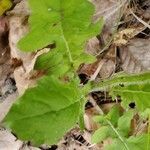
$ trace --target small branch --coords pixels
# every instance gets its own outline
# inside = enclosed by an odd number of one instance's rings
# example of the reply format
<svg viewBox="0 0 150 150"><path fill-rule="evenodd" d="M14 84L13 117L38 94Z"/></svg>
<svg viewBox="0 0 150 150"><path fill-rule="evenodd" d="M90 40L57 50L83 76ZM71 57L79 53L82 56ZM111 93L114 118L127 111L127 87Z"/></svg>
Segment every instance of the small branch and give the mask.
<svg viewBox="0 0 150 150"><path fill-rule="evenodd" d="M133 13L134 12L130 10L131 14L140 22L145 26L150 29L150 25L144 21L136 15Z"/></svg>

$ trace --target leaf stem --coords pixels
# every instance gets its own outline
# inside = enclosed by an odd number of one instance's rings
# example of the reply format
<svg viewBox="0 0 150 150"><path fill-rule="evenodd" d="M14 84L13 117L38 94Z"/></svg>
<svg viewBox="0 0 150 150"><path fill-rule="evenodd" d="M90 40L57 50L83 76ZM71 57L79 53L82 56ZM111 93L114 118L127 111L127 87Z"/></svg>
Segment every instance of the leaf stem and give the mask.
<svg viewBox="0 0 150 150"><path fill-rule="evenodd" d="M114 127L111 122L107 119L106 120L107 122L112 129L118 137L120 140L124 145L127 150L130 150L128 146L124 140L123 139L118 132Z"/></svg>
<svg viewBox="0 0 150 150"><path fill-rule="evenodd" d="M120 140L124 145L126 149L126 150L130 150L128 146L124 140L118 132L110 121L106 118L106 120L108 124L112 129L118 137ZM97 104L92 97L90 97L90 101L99 113L99 114L104 115L104 112L102 110Z"/></svg>
<svg viewBox="0 0 150 150"><path fill-rule="evenodd" d="M72 66L73 63L73 60L70 50L68 43L64 35L64 33L62 27L62 23L61 26L61 30L62 38L65 44L67 53L69 58L69 60Z"/></svg>
<svg viewBox="0 0 150 150"><path fill-rule="evenodd" d="M63 34L62 37L65 43L66 48L69 58L71 65L73 62L73 61L69 47L67 42Z"/></svg>

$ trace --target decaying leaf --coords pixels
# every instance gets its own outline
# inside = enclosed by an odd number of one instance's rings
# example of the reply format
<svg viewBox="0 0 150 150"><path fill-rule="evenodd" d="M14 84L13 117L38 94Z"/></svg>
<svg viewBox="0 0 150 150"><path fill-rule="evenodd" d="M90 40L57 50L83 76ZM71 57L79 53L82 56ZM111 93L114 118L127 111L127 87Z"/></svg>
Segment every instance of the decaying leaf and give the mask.
<svg viewBox="0 0 150 150"><path fill-rule="evenodd" d="M82 66L81 67L78 72L81 79L82 80L86 80L84 81L91 80L95 80L98 76L99 74L100 78L104 79L109 77L114 73L116 65L116 47L117 46L113 45L108 49L108 51L104 56L103 58L100 58L95 62L91 64L86 64Z"/></svg>
<svg viewBox="0 0 150 150"><path fill-rule="evenodd" d="M37 57L43 53L47 52L50 49L44 49L36 53L26 53L19 50L17 46L18 41L27 33L28 29L28 17L30 13L28 6L27 0L22 0L21 2L17 4L13 10L8 13L9 17L9 28L10 26L9 35L9 43L11 51L10 51L13 65L12 63L13 68L15 65L14 59L15 60L20 62L20 65L15 67L16 68L14 71L14 76L18 90L19 94L20 94L24 93L25 89L35 84L36 82L36 75L34 79L32 76L33 76L32 70L33 72L34 65Z"/></svg>
<svg viewBox="0 0 150 150"><path fill-rule="evenodd" d="M97 37L95 37L87 41L86 47L85 50L86 52L95 56L99 53L100 53L100 47L101 49L100 45L101 47L100 42Z"/></svg>
<svg viewBox="0 0 150 150"><path fill-rule="evenodd" d="M122 67L125 72L132 73L138 73L145 70L150 70L150 39L139 39L141 38L137 39L130 40L129 44L125 46L120 47L120 58L122 63Z"/></svg>
<svg viewBox="0 0 150 150"><path fill-rule="evenodd" d="M9 74L13 73L12 72L10 61L10 55L8 39L8 21L6 17L2 16L0 18L0 96L1 94L2 95L2 91L1 91L3 87L4 82ZM2 96L0 98L0 100L2 100Z"/></svg>
<svg viewBox="0 0 150 150"><path fill-rule="evenodd" d="M126 6L127 1L126 0L122 1L122 0L121 1L105 0L106 1L102 0L92 0L96 7L96 11L94 16L94 20L96 20L100 17L102 16L103 17L105 21L105 25L103 29L103 31L101 35L105 43L106 44L108 40L108 38L110 38L115 30L115 27L117 27L117 23L119 22L119 18L122 16L123 12L123 11Z"/></svg>

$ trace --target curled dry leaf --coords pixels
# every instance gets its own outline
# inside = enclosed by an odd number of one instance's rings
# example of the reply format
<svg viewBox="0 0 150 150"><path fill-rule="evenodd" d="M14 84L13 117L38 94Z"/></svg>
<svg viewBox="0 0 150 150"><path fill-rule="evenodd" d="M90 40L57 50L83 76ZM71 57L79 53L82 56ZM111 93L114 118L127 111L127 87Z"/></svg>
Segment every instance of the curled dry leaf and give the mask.
<svg viewBox="0 0 150 150"><path fill-rule="evenodd" d="M124 12L122 11L121 11L125 6L126 8L126 1L119 1L105 0L106 1L100 0L91 0L93 4L94 4L96 8L95 15L93 17L93 21L97 21L99 18L103 17L105 22L104 27L99 40L97 39L99 38L95 37L91 39L87 42L86 51L87 52L94 55L98 55L101 51L102 47L107 43L109 36L110 38L112 34L117 23L118 19L119 16ZM119 13L121 12L121 14Z"/></svg>
<svg viewBox="0 0 150 150"><path fill-rule="evenodd" d="M0 18L0 87L3 81L4 81L6 77L11 71L9 61L10 57L8 43L8 21L6 17L2 16Z"/></svg>
<svg viewBox="0 0 150 150"><path fill-rule="evenodd" d="M122 12L121 10L125 7L126 7L126 1L122 2L111 1L109 0L104 1L100 0L92 0L96 8L96 11L94 17L93 16L94 21L96 21L101 17L103 17L105 21L104 29L103 30L101 34L101 36L99 40L95 37L89 40L86 47L86 52L90 53L91 54L96 55L100 54L102 50L104 45L108 42L105 42L109 40L107 39L110 38L114 30L114 26L116 25L118 18L119 16L120 18L120 11L122 15L123 10ZM79 74L86 75L87 78L92 78L92 80L94 80L100 72L101 79L102 78L106 78L110 76L113 72L115 68L115 61L108 57L109 53L115 52L115 47L111 47L106 57L108 58L104 59L99 59L95 62L96 63L83 65L80 69Z"/></svg>
<svg viewBox="0 0 150 150"><path fill-rule="evenodd" d="M91 133L85 130L83 133L80 129L79 131L79 128L75 128L73 129L65 135L65 136L57 145L57 149L60 150L75 150L73 149L80 150L99 150L99 147L96 145L92 145L91 140ZM53 147L49 148L52 149L53 149Z"/></svg>
<svg viewBox="0 0 150 150"><path fill-rule="evenodd" d="M0 104L0 123L2 121L8 112L12 105L15 101L18 95L17 93L13 93L13 94L9 96L1 103Z"/></svg>
<svg viewBox="0 0 150 150"><path fill-rule="evenodd" d="M19 3L16 6L13 10L8 13L9 17L9 24L10 28L9 37L9 46L10 44L12 62L14 63L14 61L15 59L18 63L19 61L20 66L17 65L15 70L14 71L14 77L16 81L16 85L18 89L19 94L22 94L29 86L33 86L36 82L36 78L32 78L33 74L33 70L35 62L37 57L43 53L47 52L50 49L44 49L35 53L29 53L20 51L17 47L17 44L20 39L28 32L28 17L30 13L29 9L28 8L27 0L24 0ZM11 66L15 66L15 64L11 64L13 65Z"/></svg>
<svg viewBox="0 0 150 150"><path fill-rule="evenodd" d="M106 60L101 69L99 73L100 77L103 79L110 77L115 71L116 65L116 46L114 45L112 45L110 46L108 51L104 57L105 61Z"/></svg>
<svg viewBox="0 0 150 150"><path fill-rule="evenodd" d="M101 35L105 43L107 43L108 39L109 38L110 38L115 30L115 26L116 27L120 17L122 16L123 12L123 11L126 6L127 1L125 0L121 1L109 0L93 0L91 1L95 4L96 8L96 12L94 16L94 20L96 21L97 20L101 17L103 17L105 21L105 24Z"/></svg>
<svg viewBox="0 0 150 150"><path fill-rule="evenodd" d="M83 83L85 83L89 80L93 80L92 81L96 79L99 74L100 78L104 79L109 77L114 73L116 65L116 47L117 46L114 45L110 46L110 47L108 51L104 56L104 57L99 59L95 62L91 64L86 64L81 67L78 72L79 74L80 79L81 77L81 82L83 79Z"/></svg>
<svg viewBox="0 0 150 150"><path fill-rule="evenodd" d="M99 52L100 54L100 41L95 37L94 37L88 41L86 45L86 49L85 47L86 52L90 54L96 56Z"/></svg>
<svg viewBox="0 0 150 150"><path fill-rule="evenodd" d="M23 143L21 141L17 140L15 136L13 135L8 131L4 129L0 129L0 150L19 150L21 147Z"/></svg>
<svg viewBox="0 0 150 150"><path fill-rule="evenodd" d="M139 38L131 40L130 40L129 44L125 46L120 47L120 57L122 65L122 67L125 72L132 73L138 73L145 70L150 70L150 39L137 39Z"/></svg>

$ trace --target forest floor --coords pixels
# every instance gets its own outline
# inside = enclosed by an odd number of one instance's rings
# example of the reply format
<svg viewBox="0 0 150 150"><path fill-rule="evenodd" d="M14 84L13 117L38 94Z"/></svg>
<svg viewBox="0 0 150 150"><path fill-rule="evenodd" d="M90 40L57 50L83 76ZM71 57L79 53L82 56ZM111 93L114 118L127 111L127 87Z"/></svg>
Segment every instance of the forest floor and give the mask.
<svg viewBox="0 0 150 150"><path fill-rule="evenodd" d="M114 73L122 71L129 73L140 73L141 71L150 70L150 0L130 0L132 1L124 0L92 0L96 9L93 19L94 22L102 16L105 20L105 24L102 33L87 41L85 51L97 57L96 63L84 65L79 68L78 73L82 83L86 83L90 78L96 82L100 81L101 79L110 78ZM25 68L26 72L30 72L36 59L32 54L28 54L21 52L17 49L17 41L28 31L28 24L27 20L30 13L26 0L14 0L12 8L6 12L3 16L0 17L0 121L2 121L13 103L17 98L29 85L31 81L26 80L26 73L24 73L22 68ZM91 135L98 127L98 125L92 121L92 117L97 113L97 106L101 107L104 113L107 113L114 103L107 93L103 92L94 92L89 94L84 116L85 122L85 128L84 132L81 132L78 127L68 132L62 140L56 145L51 146L45 145L38 147L34 147L29 143L25 143L17 139L18 138L9 131L1 127L0 130L0 150L47 150L45 149L54 150L103 150L104 146L110 143L109 139L97 145L91 145ZM134 108L134 103L129 107Z"/></svg>

